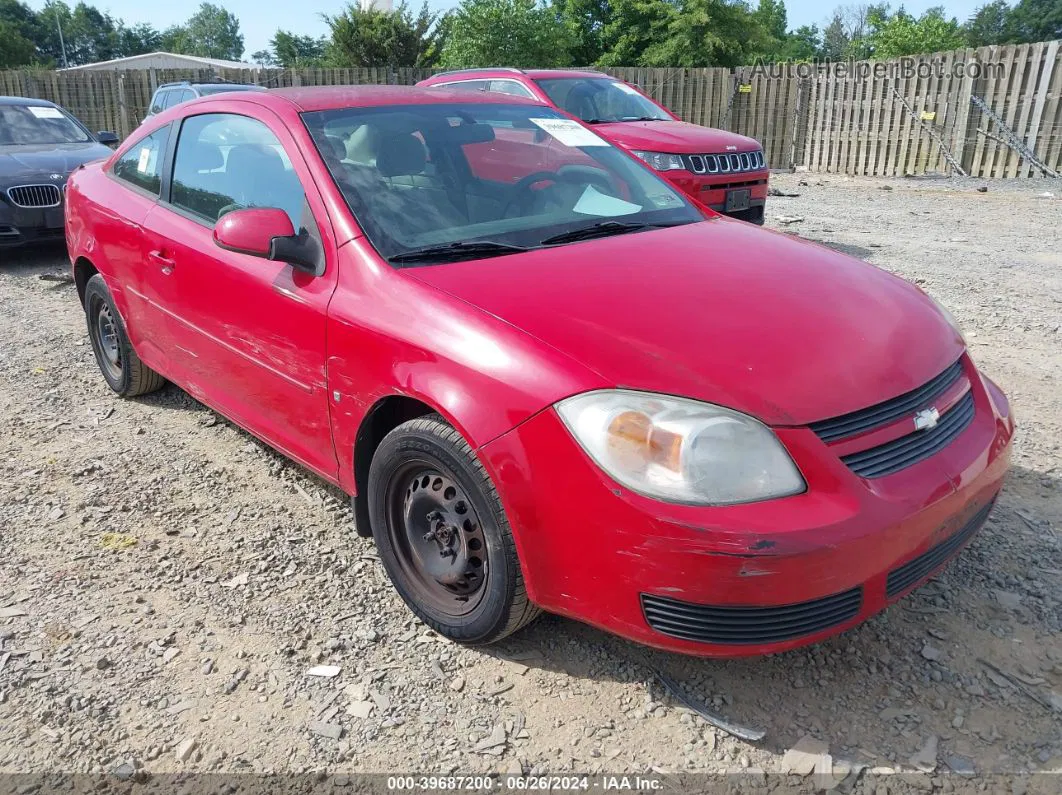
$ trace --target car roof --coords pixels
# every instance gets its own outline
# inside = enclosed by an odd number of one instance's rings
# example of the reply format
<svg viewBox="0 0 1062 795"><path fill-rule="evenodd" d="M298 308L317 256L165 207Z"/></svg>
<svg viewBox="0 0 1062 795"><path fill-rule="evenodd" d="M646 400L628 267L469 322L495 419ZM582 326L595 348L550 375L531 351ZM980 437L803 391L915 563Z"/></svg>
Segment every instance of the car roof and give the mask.
<svg viewBox="0 0 1062 795"><path fill-rule="evenodd" d="M415 105L457 103L468 104L516 104L543 105L540 101L510 95L431 89L409 86L373 85L354 86L327 86L273 89L266 92L252 94L253 100L268 104L268 97L282 98L294 105L301 111L315 111L354 107L367 107L391 105Z"/></svg>
<svg viewBox="0 0 1062 795"><path fill-rule="evenodd" d="M589 77L615 79L605 73L591 70L574 70L552 69L536 69L526 71L527 76L533 79L546 78L581 78Z"/></svg>
<svg viewBox="0 0 1062 795"><path fill-rule="evenodd" d="M568 78L591 77L613 79L607 74L592 70L560 69L517 69L509 67L486 67L482 68L466 69L439 73L429 78L425 82L432 82L465 79L502 78L512 78L522 76L532 79L555 78Z"/></svg>
<svg viewBox="0 0 1062 795"><path fill-rule="evenodd" d="M266 91L266 89L260 86L236 83L218 82L204 82L180 81L161 84L157 90L187 88L222 88L233 91L250 90Z"/></svg>
<svg viewBox="0 0 1062 795"><path fill-rule="evenodd" d="M33 98L6 96L0 96L0 105L19 105L45 107L60 107L49 101Z"/></svg>

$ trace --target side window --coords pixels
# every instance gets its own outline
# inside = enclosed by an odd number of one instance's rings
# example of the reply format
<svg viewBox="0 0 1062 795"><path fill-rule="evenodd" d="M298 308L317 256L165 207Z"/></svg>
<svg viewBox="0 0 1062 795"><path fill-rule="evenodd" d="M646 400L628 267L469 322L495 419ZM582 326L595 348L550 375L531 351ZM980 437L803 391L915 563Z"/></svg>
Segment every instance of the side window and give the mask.
<svg viewBox="0 0 1062 795"><path fill-rule="evenodd" d="M166 103L168 99L174 92L167 90L158 90L155 94L150 109L149 113L159 113L167 107Z"/></svg>
<svg viewBox="0 0 1062 795"><path fill-rule="evenodd" d="M533 98L533 94L525 87L516 81L505 79L491 81L489 91L494 92L501 93L528 98Z"/></svg>
<svg viewBox="0 0 1062 795"><path fill-rule="evenodd" d="M470 80L447 84L439 86L447 89L465 91L485 91L489 90L490 81L484 80Z"/></svg>
<svg viewBox="0 0 1062 795"><path fill-rule="evenodd" d="M173 169L170 203L212 224L227 212L248 207L279 208L287 212L296 231L302 226L304 195L301 185L288 157L279 141L266 125L248 117L232 114L205 114L186 118L180 130Z"/></svg>
<svg viewBox="0 0 1062 795"><path fill-rule="evenodd" d="M176 105L196 98L195 92L189 88L176 91L172 91L170 98L166 106L168 108Z"/></svg>
<svg viewBox="0 0 1062 795"><path fill-rule="evenodd" d="M157 196L160 194L161 176L170 126L168 125L136 142L114 164L112 168L113 175L120 179Z"/></svg>

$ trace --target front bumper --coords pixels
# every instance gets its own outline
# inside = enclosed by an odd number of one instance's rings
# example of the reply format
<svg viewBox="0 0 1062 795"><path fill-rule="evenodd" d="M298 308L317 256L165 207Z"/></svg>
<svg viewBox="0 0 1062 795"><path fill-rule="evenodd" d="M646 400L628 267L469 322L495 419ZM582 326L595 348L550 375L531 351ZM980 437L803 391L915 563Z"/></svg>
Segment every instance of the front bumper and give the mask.
<svg viewBox="0 0 1062 795"><path fill-rule="evenodd" d="M868 481L858 477L808 428L777 428L777 432L808 482L805 494L756 504L713 508L668 505L631 493L611 480L582 452L552 409L543 412L481 449L480 454L498 486L511 521L530 597L544 608L654 647L704 656L739 656L777 652L818 641L861 623L926 580L973 536L1001 487L1008 466L1013 425L1007 400L994 384L975 376L971 380L977 414L969 427L944 450L898 473ZM738 633L695 640L687 627L738 627ZM796 634L775 631L784 621Z"/></svg>
<svg viewBox="0 0 1062 795"><path fill-rule="evenodd" d="M0 195L0 248L11 248L33 243L59 241L64 238L64 205L45 208L21 208L10 204L4 196Z"/></svg>
<svg viewBox="0 0 1062 795"><path fill-rule="evenodd" d="M729 174L700 175L687 171L677 170L658 173L670 183L683 192L715 211L755 223L762 224L764 219L765 205L768 192L769 170L763 170ZM748 208L734 209L732 202L736 195L748 190Z"/></svg>

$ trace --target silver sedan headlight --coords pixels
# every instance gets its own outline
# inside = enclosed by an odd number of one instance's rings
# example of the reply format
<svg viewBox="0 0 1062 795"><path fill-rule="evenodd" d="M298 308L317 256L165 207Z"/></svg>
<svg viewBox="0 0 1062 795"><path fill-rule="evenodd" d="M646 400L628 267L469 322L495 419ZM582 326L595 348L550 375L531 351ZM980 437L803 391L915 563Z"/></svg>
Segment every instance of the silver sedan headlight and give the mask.
<svg viewBox="0 0 1062 795"><path fill-rule="evenodd" d="M602 390L571 397L555 405L558 413L579 444L608 475L631 490L667 502L698 505L724 505L762 501L801 493L807 487L798 469L774 433L756 419L726 408L689 399L625 390Z"/></svg>

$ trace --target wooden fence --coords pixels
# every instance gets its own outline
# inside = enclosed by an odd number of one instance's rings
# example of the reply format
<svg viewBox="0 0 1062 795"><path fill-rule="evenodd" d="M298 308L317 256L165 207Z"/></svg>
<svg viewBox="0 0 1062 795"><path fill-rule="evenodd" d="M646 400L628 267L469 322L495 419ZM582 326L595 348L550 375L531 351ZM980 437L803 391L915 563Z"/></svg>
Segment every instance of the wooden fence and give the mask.
<svg viewBox="0 0 1062 795"><path fill-rule="evenodd" d="M1048 168L1062 171L1062 52L1058 41L947 52L898 61L749 68L613 68L605 71L634 84L689 122L734 131L760 140L773 168L804 167L812 171L884 176L955 172L955 164L974 177L1029 177L1043 173L1004 141L1010 132ZM144 119L153 92L160 83L181 80L218 80L259 84L271 87L323 85L412 84L432 74L430 70L384 67L368 69L231 70L209 71L157 70L125 71L0 71L0 94L47 98L64 106L95 130L112 129L125 137ZM980 97L989 113L973 100Z"/></svg>

